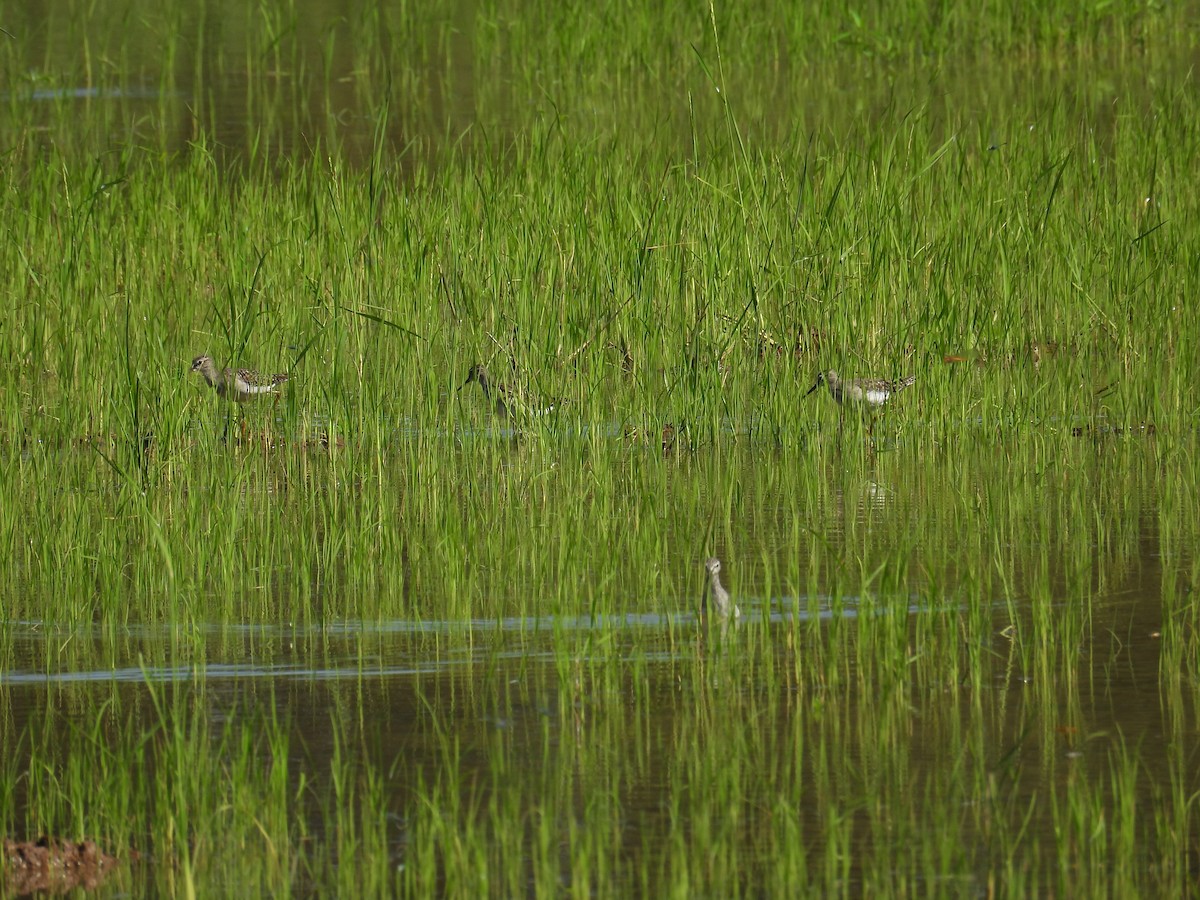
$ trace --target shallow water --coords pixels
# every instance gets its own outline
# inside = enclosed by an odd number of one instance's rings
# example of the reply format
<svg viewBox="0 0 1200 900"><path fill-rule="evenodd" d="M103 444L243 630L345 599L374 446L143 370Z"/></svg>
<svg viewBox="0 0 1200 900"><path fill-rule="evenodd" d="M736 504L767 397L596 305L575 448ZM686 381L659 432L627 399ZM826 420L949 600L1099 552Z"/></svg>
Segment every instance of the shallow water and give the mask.
<svg viewBox="0 0 1200 900"><path fill-rule="evenodd" d="M1003 802L1024 811L1027 840L1054 842L1057 825L1044 798L1056 778L1109 778L1113 743L1135 744L1146 803L1164 782L1183 777L1192 791L1200 788L1195 769L1180 773L1171 748L1196 728L1195 711L1162 695L1154 541L1147 541L1136 574L1092 596L1092 624L1078 671L1050 674L1061 686L1049 690L1034 683L1048 674L1023 660L1014 643L997 627L979 650L993 660L977 689L916 677L912 662L921 655L917 620L938 620L953 628L962 610L949 603L898 597L756 597L744 578L738 600L748 615L737 626L705 632L691 612L464 621L340 621L314 627L224 622L173 631L149 628L48 629L27 621L3 625L10 661L0 678L0 701L8 735L18 735L52 717L65 736L88 726L102 703L136 711L125 727L152 727L157 716L142 694L147 683L189 685L207 720L219 725L268 704L288 727L292 772L320 773L320 761L336 751L329 720L350 711L363 725L364 744L351 752L363 764L394 772L385 785L388 807L395 812L389 840L397 865L404 865L417 772L436 779L447 735L460 748L456 778L499 794L515 791L529 815L541 805L539 783L546 772L566 777L576 766L574 744L623 735L583 779L610 793L620 814L627 875L662 851L658 838L674 826L666 810L679 801L673 760L690 754L695 708L715 691L717 707L769 709L772 735L758 738L772 753L786 753L797 738L835 757L848 774L880 766L870 724L882 714L875 690L898 691L905 725L899 739L882 725L889 753L902 750L912 795L941 791L942 773L963 766L964 732L983 754L982 765L1014 776ZM911 674L880 681L870 661L857 658L856 622L862 614L906 618ZM980 892L997 865L985 850L988 835L967 824L957 840L980 853L973 875L960 869L958 891ZM570 666L613 673L600 693L579 693L561 680L563 637L575 646ZM797 824L817 840L808 849L819 858L831 798L811 799ZM877 848L880 838L852 808L864 799L852 790L833 803L848 804L852 848ZM497 783L487 747L501 734L510 762ZM804 655L811 651L838 654L835 666L806 671ZM712 725L713 738L733 739L739 724ZM1006 607L1022 617L1030 599L1010 598ZM686 673L711 666L702 688ZM760 680L764 668L775 672L771 691ZM847 628L838 639L828 631L835 619ZM318 816L309 824L314 836L327 827ZM990 614L1003 621L1005 603L996 602ZM141 653L175 662L138 662ZM1049 713L1055 719L1036 728L1030 724ZM831 534L833 554L846 552Z"/></svg>
<svg viewBox="0 0 1200 900"><path fill-rule="evenodd" d="M223 622L199 625L185 630L126 627L79 629L49 628L38 622L0 622L10 649L9 665L0 675L0 687L14 688L8 699L17 705L37 687L82 682L212 682L247 679L349 680L384 679L444 672L448 675L465 666L495 664L506 659L555 661L555 643L563 634L599 635L606 639L605 656L616 642L618 660L689 660L694 650L678 646L678 638L706 633L705 621L694 611L670 613L631 613L619 616L550 616L459 621L340 621L320 626L285 626ZM812 602L784 596L767 600L739 595L742 617L736 622L723 625L728 632L746 628L871 615L921 614L932 611L916 598L910 599L907 609L877 598L819 597ZM186 646L204 657L193 665L161 667L137 662L149 647ZM56 649L69 643L74 655L106 659L102 668L81 671L74 662L56 671L51 664ZM441 637L434 645L429 636Z"/></svg>
<svg viewBox="0 0 1200 900"><path fill-rule="evenodd" d="M543 73L530 90L527 50L486 32L510 30L505 13L470 0L421 9L402 36L372 33L337 3L304 0L272 12L228 11L218 26L202 14L160 11L154 4L119 22L97 10L67 17L52 4L30 3L4 27L15 38L8 48L19 76L6 89L14 110L27 105L48 139L63 143L78 120L104 122L103 132L130 135L133 144L178 154L202 136L216 158L234 166L262 154L283 160L334 147L339 159L366 164L380 144L403 169L434 163L447 148L458 147L469 155L498 155L540 121L560 119L584 133L621 133L632 121L652 122L659 140L692 150L696 116L711 116L722 100L702 68L712 47L697 59L688 40L673 48L680 58L665 67L630 67L617 90L597 72L582 81ZM1051 116L1091 123L1102 151L1121 111L1150 104L1153 80L1181 80L1195 68L1200 50L1170 46L1129 62L1130 49L1080 59L984 53L956 55L915 67L902 53L828 52L802 60L782 56L729 67L725 94L734 98L746 140L770 145L796 130L840 132L867 127L902 110L926 117L976 152L1003 157L1009 145L1044 127ZM119 54L122 66L87 67L80 46ZM385 69L387 88L381 90L365 67ZM963 109L972 113L973 133L959 132Z"/></svg>
<svg viewBox="0 0 1200 900"><path fill-rule="evenodd" d="M480 392L455 392L464 372L436 373L437 418L393 409L370 423L382 447L322 410L340 407L315 351L274 423L276 443L215 439L228 420L195 381L147 375L146 393L188 395L183 436L160 435L157 477L136 485L95 453L117 445L72 435L49 447L31 420L54 417L69 378L17 395L3 489L21 511L6 562L8 601L0 617L0 758L7 760L0 807L10 828L79 830L142 848L154 863L128 876L133 893L184 893L169 877L195 863L203 889L357 895L338 873L384 860L378 893L667 895L913 894L1130 895L1177 883L1160 872L1195 872L1198 701L1195 645L1197 417L1191 408L1158 422L1096 399L1129 374L1101 350L1072 348L941 370L955 346L906 351L922 380L866 431L856 420L840 427L829 397L764 373L773 400L805 402L802 427L781 428L769 412L715 413L683 430L685 370L662 372L660 421L582 420L568 409L535 431L493 421ZM492 11L471 3L432 8L434 54L397 52L384 74L342 5L300 2L270 36L230 15L129 16L115 27L102 10L67 14L48 3L13 10L2 135L120 170L137 154L206 154L236 171L247 160L368 166L381 147L390 173L454 161L520 163L544 126L570 149L652 135L693 164L729 123L691 44L674 41L686 63L529 74L502 38L483 54ZM957 153L1002 167L1048 126L1104 157L1121 116L1146 113L1168 82L1189 86L1195 47L1077 57L1060 46L1045 59L982 53L938 63L885 53L730 66L726 86L748 154L795 151L797 133L871 145L875 124L924 116ZM726 627L698 620L702 558L717 554L744 619ZM379 813L383 840L367 850L343 844L346 809ZM258 885L238 882L239 862L256 872L286 848L313 855ZM209 784L192 797L162 773L210 760ZM266 838L231 837L244 860L204 857L235 821ZM284 771L276 794L236 768L242 739L255 772ZM1047 411L1035 402L1047 384L1079 397ZM984 378L1007 388L985 412L973 401ZM171 755L171 738L200 741L200 759ZM186 819L206 792L217 798L209 819ZM664 423L680 426L680 441L662 453ZM232 743L202 744L205 724ZM241 243L212 256L253 256ZM843 263L859 244L829 251ZM62 514L40 515L53 494Z"/></svg>

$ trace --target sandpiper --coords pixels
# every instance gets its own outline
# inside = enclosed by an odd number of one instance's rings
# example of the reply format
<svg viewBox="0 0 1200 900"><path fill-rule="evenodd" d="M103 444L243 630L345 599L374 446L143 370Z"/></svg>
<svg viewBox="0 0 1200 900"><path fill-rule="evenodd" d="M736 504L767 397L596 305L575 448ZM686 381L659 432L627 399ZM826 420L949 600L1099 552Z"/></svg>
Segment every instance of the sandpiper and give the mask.
<svg viewBox="0 0 1200 900"><path fill-rule="evenodd" d="M253 370L244 368L235 369L229 368L219 369L211 356L201 354L193 360L191 371L200 373L208 384L215 389L219 397L238 402L245 402L258 396L277 392L280 385L290 377L285 373L277 373L265 376Z"/></svg>
<svg viewBox="0 0 1200 900"><path fill-rule="evenodd" d="M710 595L715 608L715 614L722 619L739 618L741 613L737 605L732 602L730 595L721 583L719 576L721 564L718 558L709 558L704 561L704 566L709 578L709 582L706 586L701 603L700 613L702 617L707 613Z"/></svg>
<svg viewBox="0 0 1200 900"><path fill-rule="evenodd" d="M485 367L477 363L471 366L466 381L457 389L460 391L473 382L478 383L483 391L486 399L493 402L496 414L501 418L536 417L546 415L554 411L558 404L551 404L541 407L530 406L523 396L516 391L502 384L492 381Z"/></svg>
<svg viewBox="0 0 1200 900"><path fill-rule="evenodd" d="M915 383L915 376L910 376L894 381L867 378L843 380L834 369L818 374L815 384L804 394L807 396L815 391L824 383L828 385L830 393L836 402L840 405L847 403L863 405L872 408L882 407L892 395L899 392Z"/></svg>

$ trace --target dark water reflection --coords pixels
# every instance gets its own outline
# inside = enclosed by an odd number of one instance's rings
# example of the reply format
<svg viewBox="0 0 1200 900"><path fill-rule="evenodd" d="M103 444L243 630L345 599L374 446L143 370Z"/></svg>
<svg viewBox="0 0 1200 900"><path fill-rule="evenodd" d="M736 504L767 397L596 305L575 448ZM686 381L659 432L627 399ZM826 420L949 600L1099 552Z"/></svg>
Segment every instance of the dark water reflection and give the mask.
<svg viewBox="0 0 1200 900"><path fill-rule="evenodd" d="M1035 494L1033 510L1013 498L1006 467L987 453L967 460L972 490L961 491L953 462L913 464L904 442L858 465L833 452L819 478L831 484L812 541L833 561L890 552L913 554L903 592L861 594L766 591L761 553L775 555L776 586L795 547L779 522L741 522L764 549L727 548L745 621L723 633L705 633L692 610L663 596L640 598L632 614L522 618L337 620L321 624L215 623L184 627L63 627L30 620L0 622L7 664L0 674L0 715L10 736L44 732L47 721L66 736L94 727L98 709L112 708L130 736L160 725L151 693L162 685L187 696L207 722L222 727L269 708L287 730L290 777L321 782L335 753L349 753L359 767L385 773L391 847L403 860L419 788L444 776L446 741L460 748L455 776L472 791L519 794L523 811L541 808L547 772L580 789L576 812L583 817L589 788L613 794L628 860L657 858L679 797L679 761L694 753L696 738L747 743L771 758L787 759L802 740L812 758L830 757L843 793L802 803L798 816L819 860L831 806L851 811L850 847L867 860L882 844L863 817L862 773L896 770L912 809L895 809L922 825L921 797L964 809L993 801L973 795L969 779L998 777L1004 806L1021 811L1028 840L1053 847L1058 823L1046 794L1079 779L1107 785L1121 746L1137 754L1139 802L1153 803L1165 784L1200 790L1200 768L1179 769L1180 748L1195 728L1195 709L1163 670L1164 586L1173 571L1189 571L1191 556L1164 561L1159 487L1145 439L1121 440L1135 453L1082 455L1067 478ZM932 510L945 517L987 503L994 493L1006 497L984 523L986 553L911 543L907 532ZM970 664L926 672L921 663L931 635L961 635L963 658L978 657L981 679L969 682ZM958 887L972 894L996 867L988 834L965 826L955 840L979 855L978 879L966 873ZM1113 523L1062 544L1031 529L1061 530L1081 509ZM959 573L962 583L926 590L939 560L961 557L977 571ZM749 778L747 791L804 793L821 772L805 767L794 784ZM1070 648L1044 648L1039 628L1075 618L1079 628L1063 630ZM671 463L681 491L704 471L698 453ZM889 673L888 648L860 642L869 634L901 642L902 668ZM1008 591L981 591L980 569L992 563L1004 571ZM1096 482L1095 506L1066 503L1072 484ZM579 745L608 748L585 772L577 772ZM1037 541L1054 544L1047 571L1037 571ZM332 826L316 812L306 827L318 837ZM781 522L789 523L795 508L780 499ZM747 884L768 884L765 874L746 871ZM810 464L811 450L788 459L788 465ZM771 454L755 453L756 465L778 465ZM337 732L356 728L352 748ZM1038 517L1039 502L1060 512ZM747 809L771 799L751 796Z"/></svg>
<svg viewBox="0 0 1200 900"><path fill-rule="evenodd" d="M59 146L95 152L137 148L176 154L198 144L225 163L333 156L360 165L378 148L400 169L437 160L445 150L494 156L546 124L589 141L606 135L634 141L641 135L684 156L704 151L703 135L721 124L725 107L695 53L684 41L671 50L679 57L621 71L619 91L603 71L529 74L540 60L503 38L508 29L472 1L424 8L398 22L339 4L303 0L278 11L152 10L117 22L98 6L79 16L40 2L6 10L9 109L0 129L8 141L28 130ZM948 58L928 67L849 50L800 62L783 56L764 66L760 58L727 60L726 91L746 140L766 146L827 133L838 138L917 115L934 123L933 135L956 136L966 149L1003 156L1006 146L1039 129L1089 124L1080 136L1104 154L1118 115L1150 107L1153 81L1142 66L1106 60L1018 59L982 54ZM1190 53L1173 56L1161 51L1145 64L1182 78L1198 60Z"/></svg>
<svg viewBox="0 0 1200 900"><path fill-rule="evenodd" d="M52 663L63 647L63 634L48 635L27 624L8 623L19 666L0 675L0 713L14 736L54 718L59 728L86 727L106 701L135 712L126 726L153 727L157 715L145 696L146 679L187 686L214 725L268 706L290 730L291 771L313 773L337 750L330 715L366 722L362 744L351 751L362 763L391 773L387 786L398 859L407 840L405 809L414 799L417 772L432 780L442 765L446 733L462 748L458 761L462 782L492 790L527 790L532 809L543 772L575 767L573 744L591 732L627 734L607 755L614 772L588 771L586 780L607 791L608 778L622 782L618 798L627 850L634 860L648 853L670 823L668 798L677 790L672 760L691 751L689 725L705 690L685 675L706 655L716 677L767 710L773 735L758 739L786 755L797 731L859 770L879 752L852 724L878 715L879 697L861 690L853 675L863 662L851 656L838 665L846 677L842 686L810 687L783 679L783 689L767 693L759 682L764 666L783 672L795 670L795 630L776 613L780 603L744 600L752 619L727 639L740 643L736 666L719 666L717 645L704 639L691 613L529 621L340 623L331 627L202 626L194 641L204 661L77 670ZM1126 584L1114 598L1096 606L1096 643L1080 672L1062 674L1049 746L1031 723L1046 713L1046 696L1008 638L996 632L982 650L996 660L980 694L944 685L933 692L914 678L902 690L908 717L905 773L915 797L961 761L960 729L983 729L978 739L990 762L1014 780L1007 801L1031 812L1027 825L1033 839L1054 840L1049 804L1035 802L1046 790L1046 754L1067 770L1107 779L1113 745L1127 735L1136 743L1146 791L1177 776L1171 750L1193 725L1160 699L1160 643L1153 623L1137 615L1143 600ZM615 695L580 693L564 680L552 642L564 630L608 640L580 642L579 659L616 668ZM505 786L492 782L493 764L487 747L501 739L513 760ZM820 835L827 826L820 803L803 811L806 833ZM912 642L918 616L940 615L953 624L958 610L931 610L909 605ZM106 637L73 633L75 653L92 655L77 645L93 643L101 656ZM766 646L755 641L763 608L772 609ZM856 826L852 845L870 848L879 836ZM163 635L130 633L131 642L154 645ZM799 652L815 651L813 632L807 631ZM319 837L328 825L316 818L309 827ZM981 844L981 872L990 866ZM837 710L832 723L819 709ZM612 773L637 771L628 781ZM985 836L964 833L967 844Z"/></svg>

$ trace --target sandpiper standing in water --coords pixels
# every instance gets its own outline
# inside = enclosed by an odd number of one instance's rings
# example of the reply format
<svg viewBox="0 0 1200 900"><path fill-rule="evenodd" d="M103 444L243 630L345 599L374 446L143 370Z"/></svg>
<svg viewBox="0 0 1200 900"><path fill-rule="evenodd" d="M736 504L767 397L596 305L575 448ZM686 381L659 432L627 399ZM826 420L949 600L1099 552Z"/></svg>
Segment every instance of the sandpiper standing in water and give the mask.
<svg viewBox="0 0 1200 900"><path fill-rule="evenodd" d="M915 376L911 375L894 381L874 378L842 379L835 370L829 370L818 374L816 381L804 396L810 395L824 383L828 386L831 395L842 410L848 404L870 412L878 411L892 396L915 383ZM874 423L872 418L868 432L873 433ZM839 412L839 430L842 423L842 412Z"/></svg>
<svg viewBox="0 0 1200 900"><path fill-rule="evenodd" d="M830 370L818 374L816 381L805 395L806 397L818 389L823 383L827 385L831 395L840 406L847 403L862 405L871 408L880 408L895 394L914 384L916 379L913 375L893 381L869 378L855 379L842 379L835 370Z"/></svg>
<svg viewBox="0 0 1200 900"><path fill-rule="evenodd" d="M724 620L731 618L736 619L741 616L740 610L721 583L719 575L721 568L720 560L713 557L705 560L704 564L709 580L705 588L700 607L700 614L702 618L707 614L711 600L715 615Z"/></svg>
<svg viewBox="0 0 1200 900"><path fill-rule="evenodd" d="M220 398L238 402L245 402L261 395L277 393L279 386L289 378L289 374L283 373L263 375L253 370L244 368L235 369L229 368L219 369L211 356L201 354L193 360L191 371L200 373L208 384L215 389Z"/></svg>
<svg viewBox="0 0 1200 900"><path fill-rule="evenodd" d="M460 391L473 382L479 384L487 400L493 403L496 415L501 419L516 418L529 418L547 415L553 412L558 404L553 403L543 406L533 406L518 392L502 384L492 381L485 367L477 363L471 366L467 378L458 389Z"/></svg>

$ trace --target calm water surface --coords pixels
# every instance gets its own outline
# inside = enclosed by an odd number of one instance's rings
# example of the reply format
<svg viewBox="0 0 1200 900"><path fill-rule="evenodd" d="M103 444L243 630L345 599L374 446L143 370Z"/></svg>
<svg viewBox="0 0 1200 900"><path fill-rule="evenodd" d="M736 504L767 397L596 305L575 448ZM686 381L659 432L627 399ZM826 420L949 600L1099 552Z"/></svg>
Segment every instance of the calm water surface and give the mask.
<svg viewBox="0 0 1200 900"><path fill-rule="evenodd" d="M1038 574L1026 542L996 531L997 551L1012 550L1019 561L1009 572L1011 589L980 602L970 581L931 590L922 572L937 568L954 547L911 545L905 535L916 516L949 515L970 500L922 466L907 470L902 457L914 439L911 433L887 450L885 466L849 477L813 515L826 573L861 556L864 538L877 559L897 550L910 557L907 591L845 595L833 573L827 590L763 589L763 568L798 572L802 584L810 559L761 559L762 548L776 545L786 555L788 542L769 538L778 521L745 520L744 544L724 551L744 621L720 635L703 627L694 612L699 583L683 558L674 588L660 596L629 597L627 614L591 617L583 613L493 620L395 619L290 623L288 597L279 596L277 621L199 623L191 628L64 626L26 620L1 625L10 665L0 676L0 705L10 733L18 734L51 718L65 728L87 727L100 703L116 703L147 729L156 721L146 685L170 684L192 691L213 724L269 704L292 730L293 771L302 772L335 751L329 718L350 709L370 724L370 740L354 751L388 772L398 858L407 839L403 811L413 799L414 772L437 773L443 746L430 728L430 707L441 709L439 724L465 750L459 762L468 781L488 784L491 742L499 738L521 760L517 781L574 764L571 746L592 728L631 735L611 752L612 775L631 769L641 773L619 796L629 851L640 859L664 825L664 806L674 790L671 760L685 752L696 698L688 677L700 660L719 689L757 698L764 689L751 671L774 670L783 687L771 700L782 749L795 730L856 765L868 765L876 750L853 723L877 716L879 698L856 679L875 664L851 636L864 618L904 621L910 664L919 664L923 627L951 628L974 607L994 622L985 644L968 649L991 659L979 693L946 683L932 692L916 677L901 677L908 728L908 771L915 791L954 764L966 729L993 760L1019 771L1011 801L1034 810L1028 826L1051 841L1054 821L1042 802L1045 755L1100 780L1108 776L1112 741L1136 741L1147 792L1162 779L1178 777L1172 749L1194 725L1194 710L1160 700L1162 554L1158 532L1157 490L1140 468L1126 473L1140 509L1135 541L1107 559L1096 556L1083 588L1067 559ZM1059 673L1058 710L1048 710L1034 680L1045 677L1017 647L1007 629L1032 622L1039 607L1055 616L1078 604L1081 590L1089 599L1078 669ZM571 663L614 670L620 689L612 696L576 695L563 680L561 646L574 646ZM793 675L807 656L837 655L841 684L806 685ZM1031 738L1030 722L1049 713L1061 717L1058 744L1050 747ZM845 729L833 731L812 706L834 706ZM758 465L805 465L805 458L765 453ZM814 804L805 827L819 835L824 813ZM984 489L997 489L994 470L979 472ZM1098 470L1114 463L1101 449L1092 463ZM865 830L855 838L870 847L877 837ZM654 710L649 730L640 719L647 708ZM604 784L603 770L587 775ZM1055 528L1071 527L1051 515Z"/></svg>
<svg viewBox="0 0 1200 900"><path fill-rule="evenodd" d="M429 164L451 145L471 155L495 155L545 122L561 122L588 140L652 123L655 136L685 153L693 150L695 118L721 110L711 82L684 39L677 48L680 60L659 62L669 74L653 69L622 70L615 90L601 71L527 76L525 54L504 38L508 29L473 1L429 7L405 32L377 31L339 4L309 1L292 4L268 27L259 13L157 15L153 9L119 22L101 14L68 15L54 4L26 3L5 20L13 41L7 48L21 76L6 86L12 108L22 114L0 121L0 135L16 136L27 112L45 141L63 145L84 136L109 150L137 147L177 154L200 142L232 166L249 157L305 158L333 151L341 159L364 164L378 145L386 149L390 165ZM1116 117L1150 103L1150 77L1184 79L1200 60L1200 50L1160 49L1137 66L1095 58L1045 65L1020 53L1007 57L984 53L917 66L884 56L773 60L767 67L729 66L726 94L733 97L746 139L768 146L798 131L842 134L905 109L938 123L970 147L1003 155L1005 146L1046 125L1051 115L1088 123L1103 149ZM122 64L88 65L90 50ZM383 72L366 60L393 53ZM960 131L965 116L972 130Z"/></svg>

